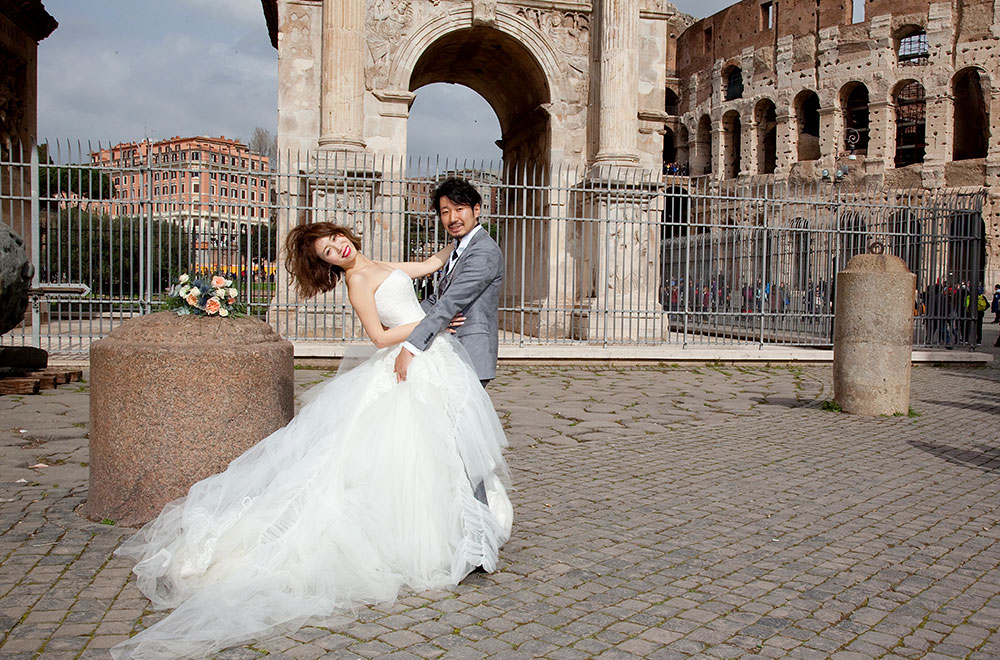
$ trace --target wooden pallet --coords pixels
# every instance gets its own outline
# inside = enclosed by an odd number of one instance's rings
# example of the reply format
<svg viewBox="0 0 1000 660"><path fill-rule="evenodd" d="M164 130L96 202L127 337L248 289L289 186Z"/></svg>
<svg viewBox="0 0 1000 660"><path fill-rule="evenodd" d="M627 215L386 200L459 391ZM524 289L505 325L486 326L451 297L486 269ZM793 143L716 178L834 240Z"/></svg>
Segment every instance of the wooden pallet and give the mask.
<svg viewBox="0 0 1000 660"><path fill-rule="evenodd" d="M0 395L11 394L38 394L41 390L53 389L61 384L80 381L82 377L82 370L69 368L48 368L42 371L31 372L23 376L0 378Z"/></svg>

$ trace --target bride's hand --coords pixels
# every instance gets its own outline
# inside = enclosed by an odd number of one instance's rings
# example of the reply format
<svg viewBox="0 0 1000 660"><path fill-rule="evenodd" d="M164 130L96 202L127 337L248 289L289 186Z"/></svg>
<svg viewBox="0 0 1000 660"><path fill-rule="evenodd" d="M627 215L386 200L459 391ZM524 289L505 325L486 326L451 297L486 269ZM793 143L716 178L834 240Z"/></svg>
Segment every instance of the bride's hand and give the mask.
<svg viewBox="0 0 1000 660"><path fill-rule="evenodd" d="M456 334L457 328L463 325L466 319L466 317L460 313L452 319L447 328L448 332L451 334Z"/></svg>

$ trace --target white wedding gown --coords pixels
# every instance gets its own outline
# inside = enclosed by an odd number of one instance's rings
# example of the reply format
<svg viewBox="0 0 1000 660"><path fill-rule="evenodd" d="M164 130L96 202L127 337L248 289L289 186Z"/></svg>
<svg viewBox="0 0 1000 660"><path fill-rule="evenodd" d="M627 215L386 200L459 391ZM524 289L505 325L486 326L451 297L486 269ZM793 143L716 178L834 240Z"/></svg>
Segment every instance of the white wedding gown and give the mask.
<svg viewBox="0 0 1000 660"><path fill-rule="evenodd" d="M509 476L501 451L507 442L491 402L454 338L441 334L426 352L413 358L406 382L397 384L393 369L399 346L380 350L359 366L312 389L307 402L292 421L232 462L226 471L199 482L115 552L136 560L137 585L156 608L176 608L167 617L111 650L115 659L203 657L216 650L297 628L309 618L357 608L360 604L393 601L403 586L418 590L456 586L473 568L496 569L499 548L509 537L513 512L505 488ZM376 304L382 324L391 327L423 318L408 276L398 269L375 291ZM475 498L474 487L485 484L489 506Z"/></svg>

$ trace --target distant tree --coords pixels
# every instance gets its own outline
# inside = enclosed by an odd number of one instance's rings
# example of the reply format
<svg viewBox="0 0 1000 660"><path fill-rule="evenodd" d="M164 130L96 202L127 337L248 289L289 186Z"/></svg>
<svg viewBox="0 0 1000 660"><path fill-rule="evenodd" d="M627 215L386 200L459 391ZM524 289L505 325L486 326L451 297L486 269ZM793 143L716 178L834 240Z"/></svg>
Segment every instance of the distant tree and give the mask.
<svg viewBox="0 0 1000 660"><path fill-rule="evenodd" d="M39 188L44 208L49 211L54 211L61 202L65 203L67 199L86 200L110 200L114 194L111 178L99 169L84 165L74 165L56 166L48 155L47 144L38 145L39 161Z"/></svg>
<svg viewBox="0 0 1000 660"><path fill-rule="evenodd" d="M150 243L152 262L146 268L152 268L153 293L164 291L192 261L193 247L190 235L182 226L168 221L154 220L148 222L142 218L123 216L112 218L106 214L86 210L78 206L70 206L53 213L43 240L44 245L41 262L43 280L53 282L74 281L87 283L96 294L108 296L135 296L140 289L140 263L146 259L146 241Z"/></svg>
<svg viewBox="0 0 1000 660"><path fill-rule="evenodd" d="M260 127L255 127L248 143L250 151L257 154L268 157L272 164L277 156L277 148L276 135L266 128Z"/></svg>

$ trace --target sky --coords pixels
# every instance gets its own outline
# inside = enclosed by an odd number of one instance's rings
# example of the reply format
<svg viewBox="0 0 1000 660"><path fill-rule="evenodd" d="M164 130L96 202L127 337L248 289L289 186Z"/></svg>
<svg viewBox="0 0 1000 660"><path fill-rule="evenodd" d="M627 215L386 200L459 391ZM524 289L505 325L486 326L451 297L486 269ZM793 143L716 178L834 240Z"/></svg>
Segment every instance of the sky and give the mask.
<svg viewBox="0 0 1000 660"><path fill-rule="evenodd" d="M178 136L210 135L248 140L256 126L277 132L277 51L271 46L259 0L42 0L46 9L60 25L38 48L38 138L108 144L146 138L154 140ZM453 157L499 161L499 123L492 109L478 94L460 85L434 84L418 89L408 122L409 157ZM721 0L681 0L678 9L699 17L706 16L731 3Z"/></svg>

